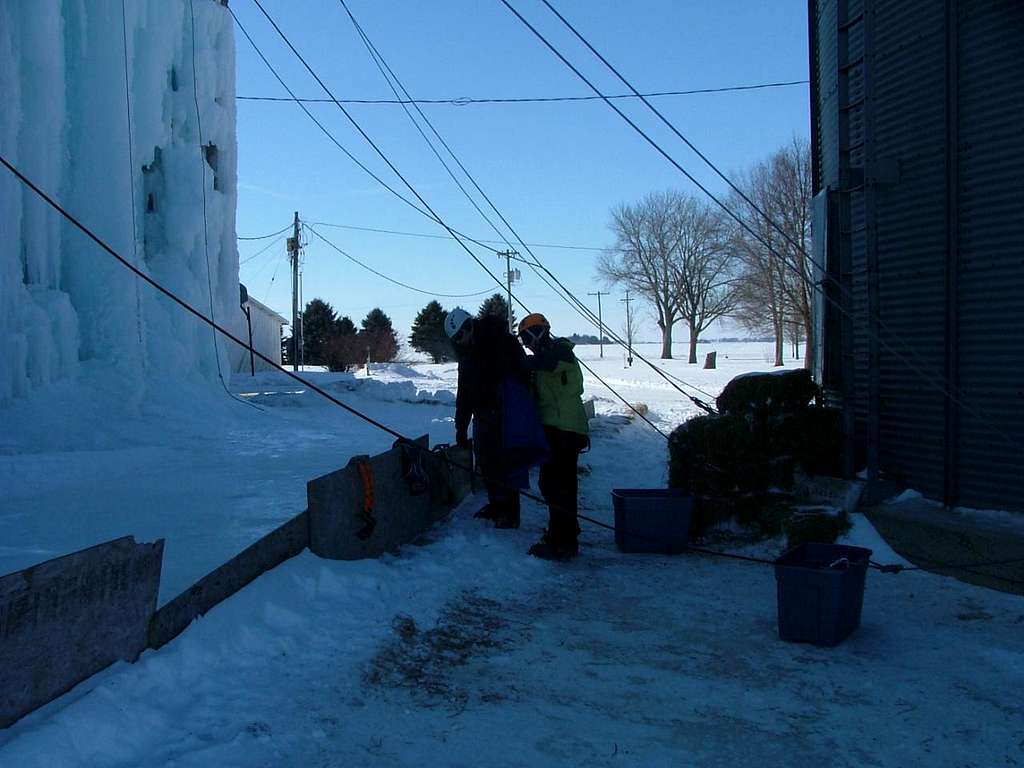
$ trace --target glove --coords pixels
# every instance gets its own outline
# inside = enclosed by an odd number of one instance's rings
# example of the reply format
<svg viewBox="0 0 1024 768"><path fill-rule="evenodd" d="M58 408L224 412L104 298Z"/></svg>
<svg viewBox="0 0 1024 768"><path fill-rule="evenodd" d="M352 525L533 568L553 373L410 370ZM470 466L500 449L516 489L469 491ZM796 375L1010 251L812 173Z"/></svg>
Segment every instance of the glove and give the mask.
<svg viewBox="0 0 1024 768"><path fill-rule="evenodd" d="M456 443L459 448L469 448L471 444L469 439L467 430L463 429L459 429L456 433Z"/></svg>

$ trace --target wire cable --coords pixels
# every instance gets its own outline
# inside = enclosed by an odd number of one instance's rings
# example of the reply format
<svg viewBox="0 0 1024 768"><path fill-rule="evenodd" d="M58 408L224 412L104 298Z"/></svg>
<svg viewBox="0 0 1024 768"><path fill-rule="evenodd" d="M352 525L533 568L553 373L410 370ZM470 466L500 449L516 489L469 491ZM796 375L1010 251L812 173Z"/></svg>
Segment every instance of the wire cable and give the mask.
<svg viewBox="0 0 1024 768"><path fill-rule="evenodd" d="M361 27L344 0L339 0L379 70L394 94L399 97L396 84L408 98L408 92ZM462 184L404 104L403 109L422 137L459 189L485 221L506 244L510 248L514 248L501 231L484 212ZM468 179L510 230L514 231L473 177L417 105L413 105L417 112ZM658 427L641 411L613 388L589 366L581 360L580 365L587 370L613 394L631 410L664 438L668 440L668 435ZM522 302L517 300L521 307L529 314L529 308Z"/></svg>
<svg viewBox="0 0 1024 768"><path fill-rule="evenodd" d="M449 236L441 234L411 232L369 227L325 222L311 222L318 226L369 232L402 236L435 239L451 240ZM597 252L614 251L619 249L612 248L544 243L531 243L527 245L536 248L548 248ZM470 242L498 244L505 244L504 240L492 240L476 238Z"/></svg>
<svg viewBox="0 0 1024 768"><path fill-rule="evenodd" d="M242 241L251 241L267 239L283 234L292 228L292 224L285 227L275 232L259 236L236 236L236 239Z"/></svg>
<svg viewBox="0 0 1024 768"><path fill-rule="evenodd" d="M278 238L262 248L250 256L247 257L239 262L239 266L244 265L254 260L264 253L280 243L284 238L279 236Z"/></svg>
<svg viewBox="0 0 1024 768"><path fill-rule="evenodd" d="M306 229L323 242L344 257L366 270L389 282L411 291L430 296L448 298L466 298L480 296L492 292L493 288L475 292L458 294L451 294L421 289L395 279L382 273L358 259L352 256L321 234L312 226L304 223Z"/></svg>
<svg viewBox="0 0 1024 768"><path fill-rule="evenodd" d="M481 98L466 97L423 99L338 99L345 104L358 104L371 105L378 104L411 105L415 104L464 106L476 104L515 104L538 103L579 102L601 100L598 96L580 95L576 96ZM628 93L609 95L612 100L679 96L759 90L809 84L807 79L732 86L679 90L659 91L642 94L634 94ZM293 100L282 97L257 96L235 96L238 101L269 102L285 102ZM302 103L331 103L331 99L315 98L301 98Z"/></svg>
<svg viewBox="0 0 1024 768"><path fill-rule="evenodd" d="M541 264L539 260L486 193L417 104L412 104L417 113L469 181L519 243L526 249L533 261L523 261L558 295L565 300L585 319L593 323L603 331L600 321L552 272ZM365 32L344 0L339 0L379 70L396 97L401 98L396 87L401 89L407 100L412 101L412 97ZM409 111L408 107L403 104L403 109L429 147L463 194L487 223L510 249L515 247L483 211L461 183ZM710 412L714 411L707 404L687 393L671 380L662 376L670 385L701 408ZM557 290L538 271L539 267L564 291L565 296ZM585 363L581 363L588 371L606 386L606 382ZM661 375L661 370L638 354L639 358ZM622 399L614 389L607 388ZM627 402L628 406L635 411L632 405Z"/></svg>

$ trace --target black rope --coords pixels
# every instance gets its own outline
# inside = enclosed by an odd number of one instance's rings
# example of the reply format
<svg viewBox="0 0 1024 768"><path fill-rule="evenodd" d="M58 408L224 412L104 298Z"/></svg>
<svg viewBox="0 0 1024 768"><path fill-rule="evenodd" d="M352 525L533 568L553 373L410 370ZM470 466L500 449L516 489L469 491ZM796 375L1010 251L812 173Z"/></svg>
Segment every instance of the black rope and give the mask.
<svg viewBox="0 0 1024 768"><path fill-rule="evenodd" d="M192 315L237 344L251 351L254 355L286 375L354 416L399 440L404 445L418 446L422 451L430 451L387 425L338 399L322 388L294 372L288 370L223 327L158 282L122 256L26 176L1 154L0 163L24 184L93 242L138 277ZM473 467L463 465L446 456L445 461L456 468L515 491L525 497L551 507L542 497L487 477ZM773 565L775 561L689 546L689 550L713 556ZM893 573L909 570L922 570L914 567L887 566L871 563L871 567ZM579 518L598 527L615 531L615 527L580 513ZM969 567L979 567L1024 562L1022 558L1018 559L974 564ZM962 570L969 566L943 566L938 567ZM653 537L630 533L653 541ZM1003 577L991 576L998 579Z"/></svg>
<svg viewBox="0 0 1024 768"><path fill-rule="evenodd" d="M436 99L339 99L343 104L379 104L410 105L425 104L463 106L475 104L513 104L536 103L579 102L599 100L600 96L576 96L530 97L497 97L485 98L463 97ZM722 87L650 92L643 94L614 94L606 97L613 100L626 99L664 97L757 90L809 84L808 80L786 81ZM287 102L293 99L281 97L257 96L236 96L237 101ZM313 98L301 98L302 103L331 103L331 99Z"/></svg>
<svg viewBox="0 0 1024 768"><path fill-rule="evenodd" d="M1 154L0 163L37 195L87 237L131 272L193 316L230 340L248 350L262 361L354 416L402 442L426 452L430 450L371 416L347 404L312 382L295 372L290 371L219 324L137 267L115 250L26 176ZM531 492L515 488L509 484L486 476L474 467L463 465L446 456L446 461L452 466L506 489L519 493L525 497L543 504L547 503L543 498Z"/></svg>

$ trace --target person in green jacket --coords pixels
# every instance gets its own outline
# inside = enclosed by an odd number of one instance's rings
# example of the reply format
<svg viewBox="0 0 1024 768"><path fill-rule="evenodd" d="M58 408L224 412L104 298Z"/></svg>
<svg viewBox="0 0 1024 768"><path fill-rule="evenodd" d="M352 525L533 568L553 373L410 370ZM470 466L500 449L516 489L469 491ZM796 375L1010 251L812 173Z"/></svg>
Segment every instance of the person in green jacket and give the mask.
<svg viewBox="0 0 1024 768"><path fill-rule="evenodd" d="M521 341L533 354L526 358L526 367L531 373L532 385L550 451L549 457L540 467L539 488L549 507L549 525L544 537L530 548L529 554L548 560L569 560L578 553L578 485L577 464L580 453L589 447L588 422L582 401L583 379L579 363L573 351L574 344L567 339L552 337L549 323L543 315L534 312L523 319L518 330Z"/></svg>

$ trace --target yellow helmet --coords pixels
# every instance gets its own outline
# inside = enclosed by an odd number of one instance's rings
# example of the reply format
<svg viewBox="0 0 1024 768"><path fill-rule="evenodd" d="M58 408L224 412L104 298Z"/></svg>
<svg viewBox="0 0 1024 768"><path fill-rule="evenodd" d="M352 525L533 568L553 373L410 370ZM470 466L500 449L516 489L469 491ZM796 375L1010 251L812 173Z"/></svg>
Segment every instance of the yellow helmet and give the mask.
<svg viewBox="0 0 1024 768"><path fill-rule="evenodd" d="M546 318L541 313L531 313L522 319L518 327L518 331L521 335L525 329L539 327L550 330L550 325Z"/></svg>

